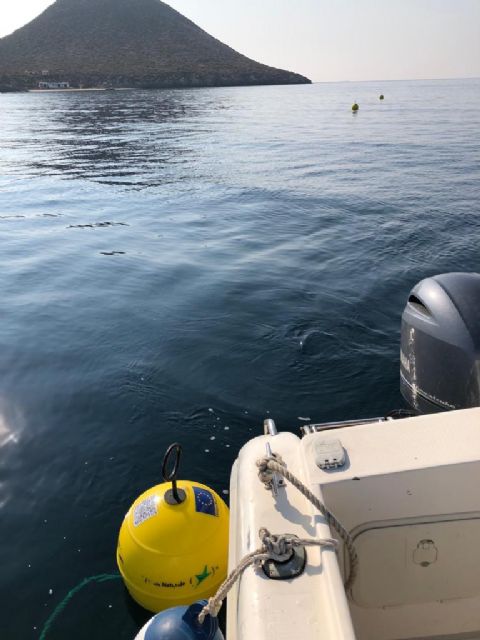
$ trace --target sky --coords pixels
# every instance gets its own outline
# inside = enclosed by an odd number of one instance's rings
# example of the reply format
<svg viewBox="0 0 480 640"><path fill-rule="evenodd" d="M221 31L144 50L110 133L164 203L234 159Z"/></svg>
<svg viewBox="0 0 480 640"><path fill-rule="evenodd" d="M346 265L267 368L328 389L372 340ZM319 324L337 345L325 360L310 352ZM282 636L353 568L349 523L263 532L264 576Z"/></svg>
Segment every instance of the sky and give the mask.
<svg viewBox="0 0 480 640"><path fill-rule="evenodd" d="M168 0L169 4L214 36L244 54L266 64L302 73L314 81L342 81L480 77L480 0ZM31 20L44 10L54 0L0 0L0 38Z"/></svg>

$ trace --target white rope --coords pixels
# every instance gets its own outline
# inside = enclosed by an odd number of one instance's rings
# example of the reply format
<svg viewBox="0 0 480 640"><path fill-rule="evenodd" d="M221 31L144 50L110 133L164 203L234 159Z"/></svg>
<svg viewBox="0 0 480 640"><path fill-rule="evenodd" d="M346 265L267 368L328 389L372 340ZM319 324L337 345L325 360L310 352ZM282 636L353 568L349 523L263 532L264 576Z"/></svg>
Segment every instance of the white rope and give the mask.
<svg viewBox="0 0 480 640"><path fill-rule="evenodd" d="M349 533L337 519L313 493L295 476L286 468L286 464L278 454L274 454L271 456L267 456L257 461L257 465L259 469L259 478L264 483L267 488L271 488L273 484L273 477L276 472L292 483L321 513L329 525L336 530L338 534L344 543L349 555L349 563L350 569L348 577L345 583L346 592L350 590L354 582L358 572L358 556L351 537Z"/></svg>
<svg viewBox="0 0 480 640"><path fill-rule="evenodd" d="M209 599L207 603L198 616L199 623L202 625L207 615L217 617L226 596L231 589L247 568L252 565L259 566L266 560L270 559L282 562L290 557L295 547L320 546L326 546L338 549L338 541L332 538L314 539L302 539L290 534L272 535L267 529L263 528L258 532L263 546L246 555L220 586L215 595ZM336 518L314 494L295 476L286 468L286 464L278 454L273 454L257 461L260 479L267 488L272 488L275 474L279 474L290 482L317 508L331 527L336 530L346 547L349 554L350 564L350 571L345 584L346 591L350 590L356 577L358 569L358 557L350 534Z"/></svg>
<svg viewBox="0 0 480 640"><path fill-rule="evenodd" d="M294 547L304 546L328 546L336 549L338 546L338 541L332 538L318 539L301 539L294 536L286 534L282 535L272 535L267 529L263 528L259 532L259 536L262 542L262 546L254 551L246 555L220 586L215 595L209 599L207 605L203 608L198 617L198 622L202 625L207 615L217 617L226 596L231 589L247 568L252 565L259 566L266 560L270 559L278 561L283 561L290 556L293 551Z"/></svg>

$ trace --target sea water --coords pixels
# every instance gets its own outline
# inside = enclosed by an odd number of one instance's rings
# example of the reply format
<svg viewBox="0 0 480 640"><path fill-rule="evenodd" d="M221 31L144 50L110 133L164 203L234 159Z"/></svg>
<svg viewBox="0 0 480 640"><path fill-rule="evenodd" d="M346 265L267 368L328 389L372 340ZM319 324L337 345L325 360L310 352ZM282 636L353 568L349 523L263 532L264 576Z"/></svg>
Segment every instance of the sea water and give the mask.
<svg viewBox="0 0 480 640"><path fill-rule="evenodd" d="M173 440L183 444L180 476L209 484L228 500L229 471L242 443L261 432L264 417L274 418L279 428L297 431L302 423L382 415L403 405L399 392L399 334L401 314L410 288L423 277L446 271L480 271L480 80L318 84L302 86L0 95L0 639L37 639L54 609L85 577L114 572L116 539L123 516L139 492L160 481L163 453ZM146 616L128 600L120 581L90 584L75 594L48 630L47 639L132 639ZM354 100L361 105L357 115L350 111Z"/></svg>

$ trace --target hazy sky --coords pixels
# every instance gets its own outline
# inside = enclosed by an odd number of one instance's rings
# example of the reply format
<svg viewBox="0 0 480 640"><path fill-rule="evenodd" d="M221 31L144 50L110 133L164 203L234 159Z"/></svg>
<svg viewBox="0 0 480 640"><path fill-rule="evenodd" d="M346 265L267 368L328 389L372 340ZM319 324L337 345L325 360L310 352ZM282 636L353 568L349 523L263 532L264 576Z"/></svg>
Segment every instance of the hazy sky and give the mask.
<svg viewBox="0 0 480 640"><path fill-rule="evenodd" d="M170 0L168 3L210 33L239 51L261 62L302 73L316 81L467 77L480 76L480 0ZM53 0L0 0L0 36L7 34L31 20L50 4Z"/></svg>

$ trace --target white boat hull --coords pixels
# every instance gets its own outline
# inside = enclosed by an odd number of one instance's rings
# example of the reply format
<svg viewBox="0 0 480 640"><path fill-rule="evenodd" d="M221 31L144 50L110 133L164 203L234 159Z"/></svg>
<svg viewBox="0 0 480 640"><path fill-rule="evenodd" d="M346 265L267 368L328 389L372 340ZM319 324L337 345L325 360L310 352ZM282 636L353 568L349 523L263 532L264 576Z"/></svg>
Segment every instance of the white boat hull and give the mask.
<svg viewBox="0 0 480 640"><path fill-rule="evenodd" d="M354 538L360 562L358 576L350 594L346 594L343 585L345 559L342 548L338 554L331 548L307 548L307 567L301 576L288 580L270 580L261 572L248 569L228 598L227 640L284 640L298 637L304 640L338 640L463 639L480 637L480 408L467 410L333 429L310 434L301 439L290 433L261 436L247 443L241 451L232 471L231 486L230 568L235 567L244 556L259 546L258 530L264 526L273 534L289 533L304 538L326 538L334 533L306 499L291 485L280 488L276 499L258 479L256 461L266 455L266 444L286 462L287 466L338 518ZM345 466L332 470L320 469L316 463L320 443L340 439L346 455Z"/></svg>

